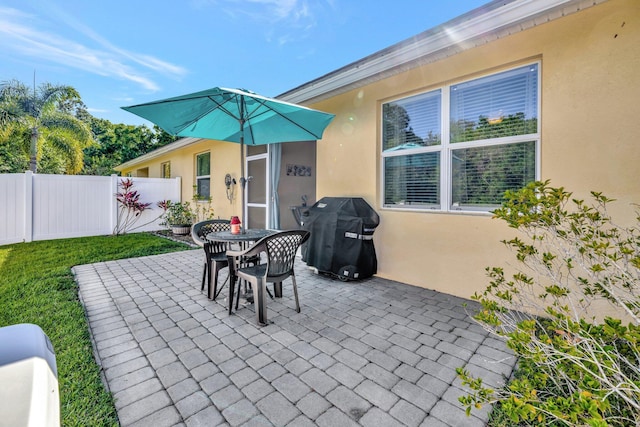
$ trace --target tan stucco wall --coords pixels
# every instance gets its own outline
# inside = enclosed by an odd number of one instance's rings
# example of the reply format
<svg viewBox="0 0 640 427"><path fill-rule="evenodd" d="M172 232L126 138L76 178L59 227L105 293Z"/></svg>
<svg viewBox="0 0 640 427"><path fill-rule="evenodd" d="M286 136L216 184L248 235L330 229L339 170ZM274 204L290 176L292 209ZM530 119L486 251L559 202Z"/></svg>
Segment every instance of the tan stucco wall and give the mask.
<svg viewBox="0 0 640 427"><path fill-rule="evenodd" d="M171 178L181 177L181 185L182 201L191 201L194 193L193 188L195 181L195 163L196 155L207 151L211 153L211 194L215 215L224 218L230 218L233 214L241 217L240 202L240 145L232 143L219 141L204 140L153 158L152 160L137 163L133 166L122 169L121 175L125 176L128 172L135 176L141 176L138 172L148 173L148 177L161 178L161 165L165 162L171 162ZM315 141L284 144L282 154L280 187L279 191L281 207L280 211L281 229L293 229L298 227L289 207L293 205L301 205L301 195L307 195L309 204L313 204L315 200L315 185L317 170L315 160ZM288 164L307 166L311 167L312 173L311 177L286 176L286 169ZM224 178L228 172L236 181L232 203L227 199ZM253 177L257 180L262 177Z"/></svg>
<svg viewBox="0 0 640 427"><path fill-rule="evenodd" d="M278 190L280 205L280 228L284 230L300 228L299 227L289 207L301 205L302 201L301 197L306 194L309 205L312 205L316 200L315 192L316 182L315 178L317 173L316 160L315 142L299 142L293 143L283 144L280 175L280 180ZM311 172L310 176L303 176L287 175L287 164L303 166L307 166L311 168Z"/></svg>
<svg viewBox="0 0 640 427"><path fill-rule="evenodd" d="M640 49L640 0L612 0L605 3L464 52L458 55L401 74L316 104L311 107L337 114L317 147L317 199L326 196L362 196L380 213L381 223L375 234L379 276L466 297L486 287L485 267L514 261L498 241L514 236L513 231L488 215L474 215L395 211L381 208L380 175L380 103L403 94L412 94L537 60L541 61L541 179L552 179L552 185L565 187L580 197L587 197L590 190L597 190L619 200L616 206L627 213L621 220L632 220L631 204L640 202Z"/></svg>
<svg viewBox="0 0 640 427"><path fill-rule="evenodd" d="M541 63L541 179L551 179L552 185L565 187L579 197L587 198L590 190L600 191L618 201L611 212L622 222L634 220L632 203L640 203L640 58L640 0L611 0L605 3L472 49L446 59L401 74L310 106L336 115L317 147L316 166L313 172L316 178L316 200L326 196L362 196L380 213L381 223L374 236L378 259L378 276L466 297L486 287L485 267L516 263L499 241L514 236L514 231L486 214L473 215L426 212L408 212L383 209L380 188L380 112L382 103L397 97L413 94L535 61ZM193 193L195 154L208 150L212 152L212 195L216 214L223 218L241 214L238 187L232 204L225 198L224 175L229 172L238 181L240 166L239 145L206 140L123 172L149 167L149 177L160 177L160 163L171 159L172 176L182 176L183 200L190 200Z"/></svg>
<svg viewBox="0 0 640 427"><path fill-rule="evenodd" d="M148 167L150 177L161 178L161 163L171 161L171 177L181 177L182 189L182 201L191 201L194 193L193 186L195 182L195 161L196 155L207 151L211 152L211 186L212 206L214 207L215 215L221 218L229 218L233 215L241 216L239 184L240 158L240 145L231 143L205 140L153 159L147 162L137 164L133 167L122 170L121 174L126 175L129 171L135 175L136 170ZM237 182L233 202L229 201L226 196L226 188L224 184L225 173L230 173Z"/></svg>

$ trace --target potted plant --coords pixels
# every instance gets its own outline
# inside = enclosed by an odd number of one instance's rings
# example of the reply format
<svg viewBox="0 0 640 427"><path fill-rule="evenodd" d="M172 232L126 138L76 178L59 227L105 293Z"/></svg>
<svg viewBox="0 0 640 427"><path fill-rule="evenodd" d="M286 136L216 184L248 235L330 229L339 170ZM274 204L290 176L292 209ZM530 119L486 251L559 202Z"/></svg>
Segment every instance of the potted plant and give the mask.
<svg viewBox="0 0 640 427"><path fill-rule="evenodd" d="M172 230L173 234L182 235L189 234L191 226L196 218L196 214L192 210L189 202L177 203L168 200L159 203L159 206L164 209L163 220L162 224L165 225Z"/></svg>
<svg viewBox="0 0 640 427"><path fill-rule="evenodd" d="M210 197L198 195L196 187L194 184L194 194L192 199L193 203L192 211L195 217L195 222L213 219L214 217L214 209L212 205L212 198Z"/></svg>

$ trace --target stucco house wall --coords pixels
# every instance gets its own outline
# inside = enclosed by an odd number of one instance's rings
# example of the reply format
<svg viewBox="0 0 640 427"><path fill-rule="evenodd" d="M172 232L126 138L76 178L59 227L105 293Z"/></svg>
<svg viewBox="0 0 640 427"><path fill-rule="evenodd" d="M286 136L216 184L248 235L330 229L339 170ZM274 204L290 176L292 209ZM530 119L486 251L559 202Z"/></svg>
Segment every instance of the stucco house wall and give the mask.
<svg viewBox="0 0 640 427"><path fill-rule="evenodd" d="M180 140L176 142L180 147L173 150L169 145L147 155L148 159L143 156L119 166L118 169L123 176L140 176L141 170L147 177L162 178L162 165L168 161L171 166L171 177L181 177L182 187L181 186L182 201L191 201L194 194L196 155L209 152L211 156L211 175L210 190L215 216L227 219L234 215L241 216L240 201L240 145L232 143L212 140L188 139L189 144L183 146ZM282 230L299 228L289 207L302 204L301 196L306 196L310 205L316 201L315 185L316 165L315 140L283 144L280 174L279 196L280 200L280 222ZM294 176L288 173L288 165L303 165L311 168L310 176ZM237 181L233 187L232 200L228 200L224 177L228 173ZM158 154L161 150L165 153Z"/></svg>
<svg viewBox="0 0 640 427"><path fill-rule="evenodd" d="M378 259L378 276L465 297L484 289L488 281L485 276L486 266L504 266L513 259L499 240L513 237L515 232L487 213L449 213L434 211L406 211L383 207L381 176L382 104L390 100L423 92L527 64L538 63L540 68L540 126L539 179L550 179L553 186L563 186L580 198L587 198L592 189L616 199L612 213L622 223L635 221L632 203L640 203L640 106L640 0L600 0L583 10L579 7L569 15L556 11L553 20L536 19L534 24L497 37L486 36L487 42L374 82L359 84L352 90L337 90L335 95L304 99L302 104L337 115L316 145L316 199L326 196L362 196L380 213L381 223L374 235ZM239 174L239 147L235 144L205 141L171 153L172 175L183 177L183 199L187 200L192 193L195 154L205 150L212 151L212 193L217 211L222 218L240 213L238 198L230 205L219 188L228 172L237 179ZM307 88L303 85L282 95L283 99L297 103L296 96ZM149 162L149 176L154 176L164 158L156 158ZM312 90L322 84L323 77L306 85ZM501 7L503 2L492 2L493 7Z"/></svg>
<svg viewBox="0 0 640 427"><path fill-rule="evenodd" d="M613 214L623 221L633 221L633 203L640 203L640 126L638 122L640 90L640 2L633 0L611 0L574 14L545 23L444 59L310 105L314 108L333 113L336 117L317 146L317 196L362 196L380 212L381 223L374 236L378 259L378 276L466 297L486 287L485 266L503 265L513 258L498 241L515 236L514 232L489 214L464 214L433 212L409 212L382 208L381 175L381 106L383 102L537 61L541 68L541 126L540 179L550 179L552 185L563 186L581 198L587 197L590 190L600 191L617 200Z"/></svg>
<svg viewBox="0 0 640 427"><path fill-rule="evenodd" d="M162 155L154 156L148 160L144 160L144 156L121 165L118 169L124 177L131 172L134 177L139 169L148 169L148 177L161 178L161 165L166 162L171 162L171 177L181 177L182 187L182 201L191 201L194 195L196 155L207 152L211 153L210 180L212 203L216 217L229 218L233 215L241 215L240 204L239 184L235 186L234 198L231 202L227 198L224 183L224 177L228 173L239 182L240 160L240 145L225 142L199 139L181 148L168 151Z"/></svg>

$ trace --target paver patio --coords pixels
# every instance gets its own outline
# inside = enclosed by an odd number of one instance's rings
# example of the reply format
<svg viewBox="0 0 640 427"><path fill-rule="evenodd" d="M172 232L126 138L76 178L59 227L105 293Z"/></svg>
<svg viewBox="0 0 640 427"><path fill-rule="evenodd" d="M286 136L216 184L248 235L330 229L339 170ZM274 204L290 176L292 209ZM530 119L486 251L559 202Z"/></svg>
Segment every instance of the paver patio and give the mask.
<svg viewBox="0 0 640 427"><path fill-rule="evenodd" d="M463 392L454 370L461 365L491 384L502 383L512 370L516 360L501 340L494 339L469 319L462 303L475 304L453 296L378 278L346 283L313 273L300 259L295 263L302 312L297 314L289 280L284 284L284 298L267 301L269 326L257 327L252 304L241 308L229 317L223 292L216 303L200 291L203 256L201 249L73 267L92 333L96 358L102 367L105 383L114 396L121 426L350 426L485 426L490 408L486 407L467 418L457 399Z"/></svg>

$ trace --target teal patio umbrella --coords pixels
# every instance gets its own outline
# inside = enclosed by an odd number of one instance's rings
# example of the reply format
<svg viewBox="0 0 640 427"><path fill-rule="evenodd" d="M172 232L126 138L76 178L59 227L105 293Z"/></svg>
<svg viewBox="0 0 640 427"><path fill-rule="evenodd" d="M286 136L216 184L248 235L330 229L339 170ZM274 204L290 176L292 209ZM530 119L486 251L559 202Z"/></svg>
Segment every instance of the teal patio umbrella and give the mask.
<svg viewBox="0 0 640 427"><path fill-rule="evenodd" d="M275 99L264 97L247 90L216 87L211 89L189 94L122 108L156 124L170 134L183 137L193 137L233 142L241 144L241 184L243 223L246 227L244 215L244 197L246 181L244 174L244 145L260 145L285 142L307 141L321 139L325 129L335 115Z"/></svg>

